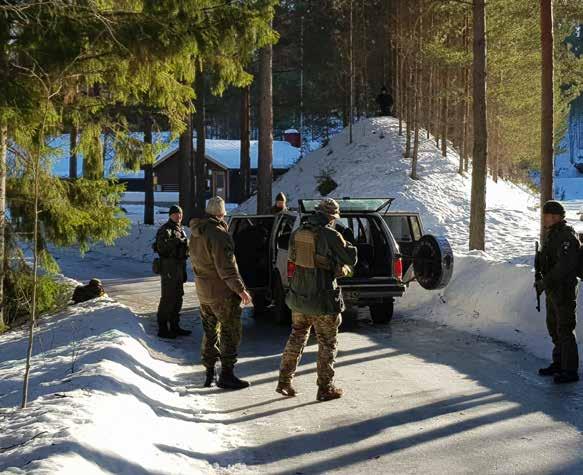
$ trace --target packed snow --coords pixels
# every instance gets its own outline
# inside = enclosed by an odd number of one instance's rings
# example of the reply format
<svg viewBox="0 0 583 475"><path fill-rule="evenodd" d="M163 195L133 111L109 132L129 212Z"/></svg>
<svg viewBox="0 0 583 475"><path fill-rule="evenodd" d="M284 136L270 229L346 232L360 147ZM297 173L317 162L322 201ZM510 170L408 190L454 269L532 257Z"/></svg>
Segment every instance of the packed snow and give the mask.
<svg viewBox="0 0 583 475"><path fill-rule="evenodd" d="M25 330L18 330L0 337L0 388L0 472L6 474L39 473L80 474L107 473L124 474L171 473L216 473L218 469L202 459L180 456L180 450L212 455L232 448L232 441L237 440L237 431L220 424L204 422L212 411L208 398L191 391L190 387L200 387L201 377L192 367L179 364L182 350L147 334L144 327L148 323L135 315L126 307L104 296L100 299L70 307L61 314L42 319L37 333L30 384L30 404L25 411L12 411L20 402L27 336ZM221 415L211 414L214 421Z"/></svg>

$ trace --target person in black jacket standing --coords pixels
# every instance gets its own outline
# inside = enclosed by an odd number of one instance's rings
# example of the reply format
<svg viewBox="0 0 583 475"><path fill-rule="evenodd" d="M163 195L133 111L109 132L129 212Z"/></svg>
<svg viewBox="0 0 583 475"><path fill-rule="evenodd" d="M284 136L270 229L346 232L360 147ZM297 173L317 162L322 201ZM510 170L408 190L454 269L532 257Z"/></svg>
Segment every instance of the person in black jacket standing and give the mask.
<svg viewBox="0 0 583 475"><path fill-rule="evenodd" d="M188 240L182 225L183 213L181 208L177 205L173 205L169 211L169 219L157 232L155 245L156 251L160 257L161 296L158 308L157 317L159 328L158 336L162 338L169 338L173 339L179 336L191 335L191 331L182 329L179 325L179 318L183 303L184 285L187 279L186 268L186 261L188 257Z"/></svg>
<svg viewBox="0 0 583 475"><path fill-rule="evenodd" d="M376 101L379 107L381 117L382 116L388 116L392 115L393 99L391 95L388 92L387 87L383 86L380 93L377 97Z"/></svg>
<svg viewBox="0 0 583 475"><path fill-rule="evenodd" d="M564 207L558 201L548 201L543 208L545 235L541 251L537 257L541 267L542 279L537 279L535 286L538 294L545 292L546 296L547 318L547 327L554 345L552 364L548 367L539 369L540 376L554 376L554 383L561 384L579 381L578 369L579 361L577 342L574 333L576 325L576 306L578 281L577 274L579 262L580 243L578 237L573 228L566 224Z"/></svg>

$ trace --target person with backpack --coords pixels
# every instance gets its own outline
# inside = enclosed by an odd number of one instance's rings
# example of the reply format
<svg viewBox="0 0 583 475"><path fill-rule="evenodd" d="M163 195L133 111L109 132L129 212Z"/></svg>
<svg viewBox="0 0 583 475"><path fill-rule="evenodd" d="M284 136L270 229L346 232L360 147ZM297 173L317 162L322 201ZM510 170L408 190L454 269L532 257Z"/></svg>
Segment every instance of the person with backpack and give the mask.
<svg viewBox="0 0 583 475"><path fill-rule="evenodd" d="M555 384L562 384L575 382L579 380L578 370L579 364L578 348L576 338L574 333L576 325L576 305L581 261L580 257L581 245L578 236L572 227L568 226L565 219L566 213L562 204L556 201L549 201L544 204L543 211L543 222L545 230L544 242L537 258L540 265L541 277L534 283L538 294L545 292L546 296L547 322L547 327L554 345L552 356L552 362L550 366L539 370L539 376L553 376Z"/></svg>
<svg viewBox="0 0 583 475"><path fill-rule="evenodd" d="M314 215L308 217L292 235L290 239L289 260L295 264L295 271L290 283L290 289L285 302L292 311L292 331L282 356L277 392L285 396L294 397L297 393L291 384L312 327L314 327L319 346L317 367L318 379L317 401L327 401L342 397L343 390L334 386L334 366L337 349L337 341L338 329L342 321L341 312L345 309L340 288L335 278L348 274L357 261L357 249L343 238L334 228L335 221L340 218L338 202L328 197L320 202Z"/></svg>
<svg viewBox="0 0 583 475"><path fill-rule="evenodd" d="M157 317L159 328L158 337L174 339L178 336L185 336L190 335L191 331L182 329L179 324L180 312L182 308L184 292L184 284L187 280L186 263L188 256L188 243L186 234L182 225L183 213L179 205L172 205L169 211L169 219L157 232L153 249L159 256L159 271L161 278L161 296L158 308Z"/></svg>

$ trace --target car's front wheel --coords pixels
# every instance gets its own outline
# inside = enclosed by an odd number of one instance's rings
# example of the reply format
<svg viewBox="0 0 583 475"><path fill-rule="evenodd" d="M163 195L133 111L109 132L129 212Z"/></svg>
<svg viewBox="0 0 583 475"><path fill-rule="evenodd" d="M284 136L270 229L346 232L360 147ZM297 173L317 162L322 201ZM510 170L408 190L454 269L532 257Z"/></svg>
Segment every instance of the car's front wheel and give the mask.
<svg viewBox="0 0 583 475"><path fill-rule="evenodd" d="M371 318L374 324L387 324L392 320L394 312L394 299L391 298L386 300L381 303L375 304L371 304L369 307L371 315Z"/></svg>

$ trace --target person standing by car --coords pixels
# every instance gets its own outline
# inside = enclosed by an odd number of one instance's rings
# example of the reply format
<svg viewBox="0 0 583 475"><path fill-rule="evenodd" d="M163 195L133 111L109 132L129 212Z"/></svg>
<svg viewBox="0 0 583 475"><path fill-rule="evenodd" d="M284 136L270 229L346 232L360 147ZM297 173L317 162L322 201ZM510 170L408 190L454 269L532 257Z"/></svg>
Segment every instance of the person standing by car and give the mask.
<svg viewBox="0 0 583 475"><path fill-rule="evenodd" d="M317 213L309 217L291 236L290 243L289 260L297 266L291 281L286 303L292 311L292 331L282 356L277 392L286 396L296 396L296 391L291 384L312 327L314 327L319 345L318 360L318 383L317 401L326 401L342 397L343 390L334 386L334 366L337 349L337 337L344 305L340 289L336 281L337 276L342 275L347 266L354 266L357 261L357 249L347 242L334 228L335 220L340 218L338 204L335 200L328 198L321 201L317 207Z"/></svg>
<svg viewBox="0 0 583 475"><path fill-rule="evenodd" d="M287 211L287 198L283 192L279 192L276 197L274 206L272 208L272 213L275 214L279 213L283 211Z"/></svg>
<svg viewBox="0 0 583 475"><path fill-rule="evenodd" d="M226 214L224 199L214 196L208 202L206 209L207 217L200 219L195 218L190 221L191 233L189 246L192 265L196 279L196 287L199 300L204 334L201 349L201 358L206 371L205 387L210 387L215 379L215 366L217 361L221 359L221 373L216 386L227 389L242 389L248 387L249 383L235 376L234 367L237 361L237 355L242 335L241 304L246 305L251 304L251 297L244 286L235 258L233 241L224 218Z"/></svg>
<svg viewBox="0 0 583 475"><path fill-rule="evenodd" d="M157 230L154 248L160 257L161 296L158 308L157 317L159 328L158 337L174 339L178 336L185 336L190 335L191 331L182 329L179 324L180 313L183 304L184 284L187 280L186 263L188 256L188 246L187 237L182 225L183 213L179 205L173 205L169 211L169 220Z"/></svg>
<svg viewBox="0 0 583 475"><path fill-rule="evenodd" d="M535 286L538 293L546 292L547 322L547 327L554 345L552 364L548 367L539 369L540 376L554 376L554 383L561 384L579 381L578 369L579 363L577 342L574 333L576 325L576 305L578 285L577 276L579 261L580 243L578 237L573 228L567 225L565 219L566 212L562 204L556 201L548 201L543 208L543 214L544 226L546 231L542 247L538 257L541 268L542 278L536 281Z"/></svg>

